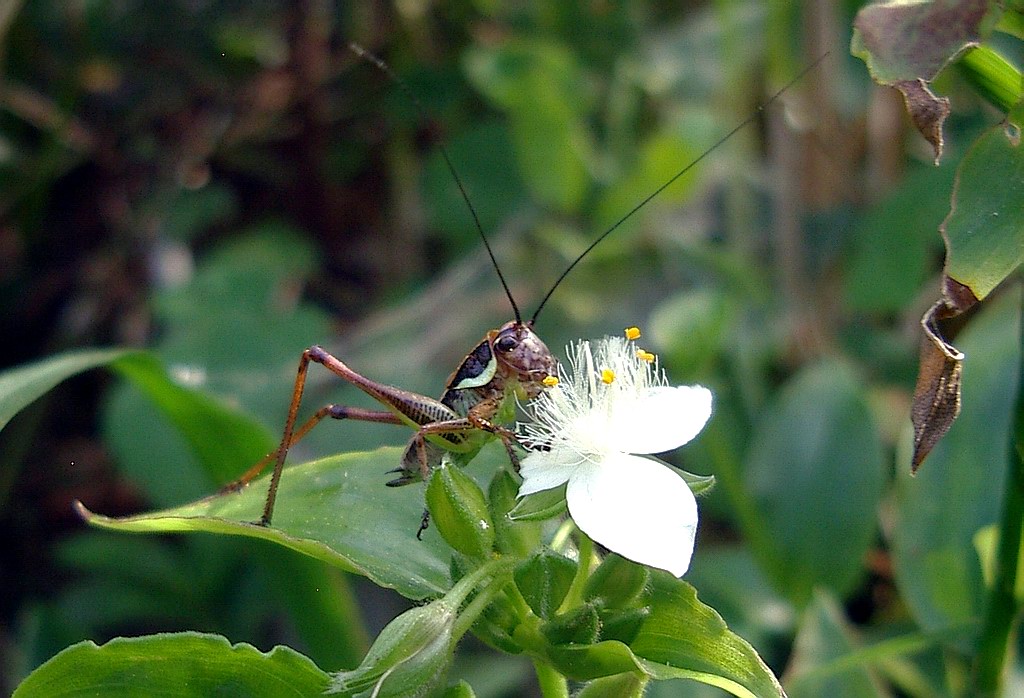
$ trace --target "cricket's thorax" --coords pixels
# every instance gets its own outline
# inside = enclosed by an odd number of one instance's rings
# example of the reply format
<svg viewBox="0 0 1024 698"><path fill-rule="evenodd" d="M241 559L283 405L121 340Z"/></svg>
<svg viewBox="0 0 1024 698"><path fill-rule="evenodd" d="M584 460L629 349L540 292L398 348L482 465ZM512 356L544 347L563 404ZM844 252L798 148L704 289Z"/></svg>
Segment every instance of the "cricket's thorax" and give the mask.
<svg viewBox="0 0 1024 698"><path fill-rule="evenodd" d="M544 379L556 373L556 361L544 343L527 324L513 321L491 332L470 352L449 379L440 401L462 416L467 416L470 409L477 405L479 416L490 419L515 399L530 400L542 391Z"/></svg>
<svg viewBox="0 0 1024 698"><path fill-rule="evenodd" d="M472 416L498 425L513 420L517 400L528 400L538 395L544 386L543 379L556 374L557 363L546 346L527 324L513 321L491 332L469 353L450 377L439 402L452 411L452 418L466 418ZM397 486L420 480L420 449L425 449L424 454L430 468L439 465L444 452L449 449L470 457L492 436L482 429L468 428L434 436L423 442L414 437L407 446L399 470L403 475L387 484Z"/></svg>

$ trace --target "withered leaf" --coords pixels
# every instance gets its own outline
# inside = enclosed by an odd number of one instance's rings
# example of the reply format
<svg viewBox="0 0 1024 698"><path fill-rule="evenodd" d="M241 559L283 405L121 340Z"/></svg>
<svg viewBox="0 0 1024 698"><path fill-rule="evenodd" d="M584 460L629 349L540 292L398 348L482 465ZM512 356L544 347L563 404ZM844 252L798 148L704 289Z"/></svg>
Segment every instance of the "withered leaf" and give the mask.
<svg viewBox="0 0 1024 698"><path fill-rule="evenodd" d="M922 318L924 333L921 343L919 373L914 392L911 414L914 431L914 445L911 469L915 473L929 453L951 426L959 414L961 406L961 386L963 354L943 338L936 324L937 319L958 313L944 300L939 300Z"/></svg>

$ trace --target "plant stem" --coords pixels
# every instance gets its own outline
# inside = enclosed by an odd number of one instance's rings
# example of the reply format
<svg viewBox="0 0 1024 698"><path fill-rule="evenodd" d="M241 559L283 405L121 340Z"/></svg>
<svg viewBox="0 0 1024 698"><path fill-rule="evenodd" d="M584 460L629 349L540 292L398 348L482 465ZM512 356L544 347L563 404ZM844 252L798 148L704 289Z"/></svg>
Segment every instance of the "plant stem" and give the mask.
<svg viewBox="0 0 1024 698"><path fill-rule="evenodd" d="M1001 696L1009 649L1016 634L1018 609L1015 594L1024 510L1024 419L1024 391L1020 388L1024 376L1018 376L1018 389L1013 426L1011 434L1004 503L999 533L995 577L988 597L983 625L979 639L974 671L975 694L979 696ZM1024 333L1024 317L1020 330ZM1024 347L1024 335L1020 344Z"/></svg>
<svg viewBox="0 0 1024 698"><path fill-rule="evenodd" d="M534 659L533 664L543 698L568 698L569 694L567 680L561 674L548 664L538 659Z"/></svg>

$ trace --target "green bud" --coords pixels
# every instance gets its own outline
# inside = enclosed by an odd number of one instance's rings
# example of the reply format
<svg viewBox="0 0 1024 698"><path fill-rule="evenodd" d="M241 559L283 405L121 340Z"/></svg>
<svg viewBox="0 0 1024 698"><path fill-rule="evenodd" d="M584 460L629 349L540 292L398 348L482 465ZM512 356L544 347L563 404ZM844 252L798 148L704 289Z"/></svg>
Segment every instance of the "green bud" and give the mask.
<svg viewBox="0 0 1024 698"><path fill-rule="evenodd" d="M541 526L539 522L525 521L513 521L508 514L517 504L517 494L519 485L507 470L502 469L497 471L489 486L488 493L492 517L495 524L496 548L501 553L524 558L540 546Z"/></svg>
<svg viewBox="0 0 1024 698"><path fill-rule="evenodd" d="M514 579L519 590L534 614L545 620L554 617L569 590L577 569L577 563L549 550L543 550L517 566L514 572Z"/></svg>
<svg viewBox="0 0 1024 698"><path fill-rule="evenodd" d="M600 629L600 621L596 610L592 604L585 604L542 624L541 631L551 645L588 645L597 642Z"/></svg>
<svg viewBox="0 0 1024 698"><path fill-rule="evenodd" d="M599 611L599 617L601 621L601 640L618 640L628 645L634 640L641 626L650 614L650 609L646 607L606 611Z"/></svg>
<svg viewBox="0 0 1024 698"><path fill-rule="evenodd" d="M453 651L452 629L456 618L456 608L445 598L407 611L388 624L373 643L362 663L355 669L334 674L326 693L343 693L351 695L369 691L382 698L386 696L421 696L429 694L439 686L451 662Z"/></svg>
<svg viewBox="0 0 1024 698"><path fill-rule="evenodd" d="M490 556L494 543L494 529L485 497L478 485L459 468L443 465L433 470L427 487L426 501L434 523L441 535L452 548L463 554L476 559L481 559Z"/></svg>
<svg viewBox="0 0 1024 698"><path fill-rule="evenodd" d="M650 579L650 572L647 567L629 561L616 554L609 554L588 579L584 591L584 598L596 601L606 608L630 608L640 605L642 596Z"/></svg>

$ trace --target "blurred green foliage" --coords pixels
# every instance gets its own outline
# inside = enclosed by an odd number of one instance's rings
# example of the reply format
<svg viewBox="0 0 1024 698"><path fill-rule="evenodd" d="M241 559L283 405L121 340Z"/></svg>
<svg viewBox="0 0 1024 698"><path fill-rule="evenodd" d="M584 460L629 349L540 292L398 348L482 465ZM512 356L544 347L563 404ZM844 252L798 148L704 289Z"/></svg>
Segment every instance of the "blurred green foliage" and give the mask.
<svg viewBox="0 0 1024 698"><path fill-rule="evenodd" d="M262 649L288 643L329 671L358 665L377 630L409 604L315 560L236 537L133 538L85 530L69 506L73 498L111 516L178 504L211 493L273 444L282 424L300 352L318 342L373 379L436 396L466 350L511 313L436 143L447 146L515 296L527 315L587 244L735 125L827 47L830 57L755 120L594 250L555 293L536 326L551 347L639 324L675 383L701 382L715 390L716 412L706 434L679 454L681 466L717 477L718 487L701 499L702 529L688 581L799 695L959 695L985 589L973 535L996 521L1020 363L1019 298L998 291L961 338L966 363L962 417L916 478L909 478L909 400L916 370L918 318L939 290L943 243L936 229L948 211L955 167L977 133L1000 120L953 70L940 75L935 86L955 97L942 167L932 168L930 149L905 127L898 96L872 88L862 65L846 55L854 5L825 6L735 1L715 3L273 2L13 2L0 10L0 361L6 367L76 347L123 346L151 348L174 381L163 389L199 388L222 419L199 427L247 430L246 447L221 458L196 452L147 396L112 372L77 377L18 415L0 435L0 660L1 692L74 641L180 630L217 633ZM322 425L293 451L292 461L404 442L404 430L347 423ZM483 649L461 649L452 678L468 679L478 695L518 695L528 678L524 662L497 681ZM398 88L347 50L349 40L385 57L436 120L425 124ZM314 372L303 404L364 403L358 392ZM379 507L415 515L422 492L381 489ZM691 682L667 682L648 695L711 695ZM393 524L412 536L416 517Z"/></svg>

